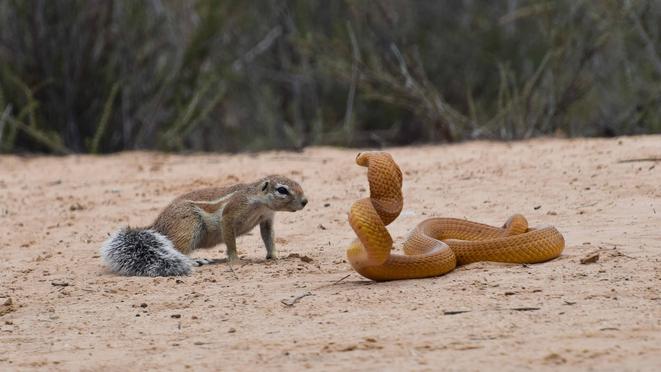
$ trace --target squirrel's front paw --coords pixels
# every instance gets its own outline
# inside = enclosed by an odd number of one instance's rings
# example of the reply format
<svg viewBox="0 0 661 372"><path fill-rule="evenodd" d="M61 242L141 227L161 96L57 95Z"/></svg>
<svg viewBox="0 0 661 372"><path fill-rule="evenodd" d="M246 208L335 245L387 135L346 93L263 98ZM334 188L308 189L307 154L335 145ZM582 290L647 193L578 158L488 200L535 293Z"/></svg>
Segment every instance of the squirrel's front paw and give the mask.
<svg viewBox="0 0 661 372"><path fill-rule="evenodd" d="M227 258L228 262L232 263L239 262L240 260L239 256L236 254L229 254Z"/></svg>

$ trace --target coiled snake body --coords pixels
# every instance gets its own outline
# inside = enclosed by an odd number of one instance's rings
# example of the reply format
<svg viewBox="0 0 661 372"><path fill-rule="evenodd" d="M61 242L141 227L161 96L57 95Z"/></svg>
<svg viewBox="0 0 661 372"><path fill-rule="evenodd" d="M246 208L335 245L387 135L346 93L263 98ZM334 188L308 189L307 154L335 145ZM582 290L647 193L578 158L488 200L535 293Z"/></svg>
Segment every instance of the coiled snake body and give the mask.
<svg viewBox="0 0 661 372"><path fill-rule="evenodd" d="M527 219L518 213L510 218L502 228L454 218L430 218L417 225L403 245L404 255L391 254L393 241L386 227L399 216L403 206L402 185L402 173L390 154L383 152L363 152L355 158L358 165L367 167L370 197L358 200L352 205L349 215L349 222L358 237L347 250L348 261L356 271L367 278L378 281L420 278L442 275L461 265L479 261L488 261L518 263L535 263L547 261L559 256L564 248L564 238L555 227L528 228Z"/></svg>

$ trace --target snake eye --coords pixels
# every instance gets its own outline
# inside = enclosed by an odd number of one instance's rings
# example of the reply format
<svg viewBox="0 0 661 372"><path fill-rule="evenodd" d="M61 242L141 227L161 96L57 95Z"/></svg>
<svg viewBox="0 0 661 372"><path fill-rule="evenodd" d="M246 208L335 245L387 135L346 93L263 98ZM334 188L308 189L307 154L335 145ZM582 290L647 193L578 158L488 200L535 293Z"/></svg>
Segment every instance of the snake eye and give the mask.
<svg viewBox="0 0 661 372"><path fill-rule="evenodd" d="M288 195L289 193L290 192L286 189L288 188L283 187L279 187L275 190L280 194L284 195Z"/></svg>

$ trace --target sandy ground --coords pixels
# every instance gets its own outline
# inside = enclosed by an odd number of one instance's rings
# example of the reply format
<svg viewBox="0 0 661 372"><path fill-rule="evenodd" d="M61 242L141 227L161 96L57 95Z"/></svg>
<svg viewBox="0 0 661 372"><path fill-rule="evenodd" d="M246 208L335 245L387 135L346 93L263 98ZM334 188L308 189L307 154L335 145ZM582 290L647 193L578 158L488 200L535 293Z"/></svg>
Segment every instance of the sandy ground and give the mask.
<svg viewBox="0 0 661 372"><path fill-rule="evenodd" d="M507 144L486 142L389 149L404 171L405 206L403 214L389 228L399 243L415 224L428 216L453 216L500 226L514 212L524 213L532 225L553 224L564 234L567 245L561 258L539 265L471 264L438 278L382 283L374 283L355 274L345 260L344 249L354 237L345 217L351 202L366 195L365 170L353 164L356 151L314 147L302 153L179 156L150 153L125 153L111 156L29 157L0 156L0 370L108 370L112 369L279 370L319 369L324 370L653 370L661 365L661 162L624 162L620 160L661 156L661 136L587 140L544 139ZM276 234L281 260L266 263L265 252L257 231L238 240L242 262L234 267L236 277L225 264L197 268L192 276L179 278L119 277L105 270L97 250L110 232L123 225L148 225L171 199L194 188L252 180L269 173L282 173L300 181L311 203L301 212L276 215ZM197 257L224 258L224 246L194 253ZM594 252L600 253L596 263L580 264L580 260Z"/></svg>

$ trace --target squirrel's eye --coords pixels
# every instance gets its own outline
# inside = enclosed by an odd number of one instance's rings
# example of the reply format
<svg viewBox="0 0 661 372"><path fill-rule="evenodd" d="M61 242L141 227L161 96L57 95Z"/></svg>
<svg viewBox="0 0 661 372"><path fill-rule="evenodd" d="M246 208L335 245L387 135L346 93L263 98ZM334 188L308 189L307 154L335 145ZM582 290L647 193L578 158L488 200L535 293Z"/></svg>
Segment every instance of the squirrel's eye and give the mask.
<svg viewBox="0 0 661 372"><path fill-rule="evenodd" d="M289 194L289 191L284 187L279 187L275 190L280 194L285 195Z"/></svg>

